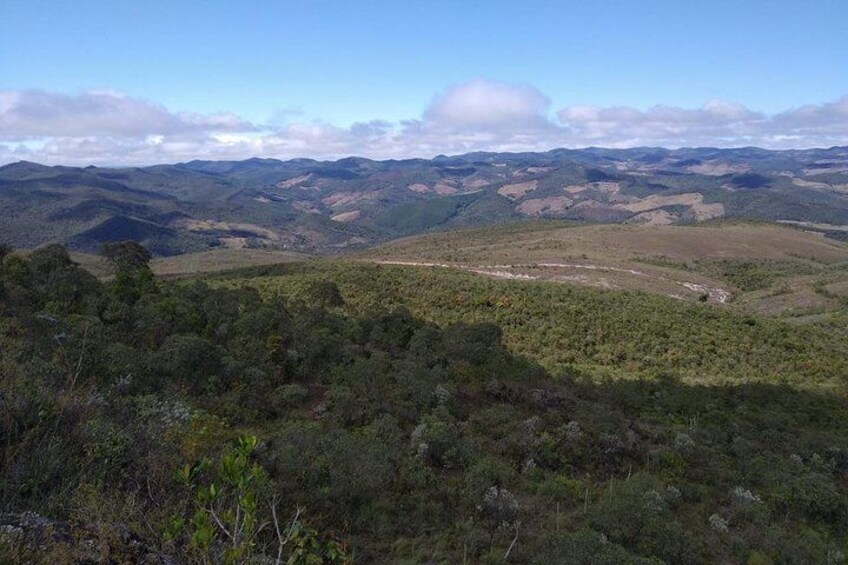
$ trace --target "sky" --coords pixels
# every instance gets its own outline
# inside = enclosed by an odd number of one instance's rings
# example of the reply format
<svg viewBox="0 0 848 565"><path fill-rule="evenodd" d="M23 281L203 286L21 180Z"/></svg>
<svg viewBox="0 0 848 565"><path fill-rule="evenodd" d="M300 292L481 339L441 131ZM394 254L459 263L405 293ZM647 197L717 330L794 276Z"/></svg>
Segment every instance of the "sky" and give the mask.
<svg viewBox="0 0 848 565"><path fill-rule="evenodd" d="M337 158L352 155L380 158L430 157L478 150L517 151L593 146L758 146L778 149L848 145L848 1L842 0L690 0L356 1L206 1L0 0L0 164L24 159L53 164L138 165L199 159L286 158Z"/></svg>

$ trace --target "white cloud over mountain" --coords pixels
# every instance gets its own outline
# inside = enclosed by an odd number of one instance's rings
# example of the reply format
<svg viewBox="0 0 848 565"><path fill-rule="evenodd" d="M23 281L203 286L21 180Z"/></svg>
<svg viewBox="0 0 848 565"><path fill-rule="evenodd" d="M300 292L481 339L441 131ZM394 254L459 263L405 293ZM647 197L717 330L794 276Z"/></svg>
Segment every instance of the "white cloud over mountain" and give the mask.
<svg viewBox="0 0 848 565"><path fill-rule="evenodd" d="M710 100L697 109L658 105L644 110L626 107L569 106L552 113L550 99L535 87L478 79L452 86L436 95L420 117L396 123L377 120L344 127L319 121L297 121L282 125L257 126L233 113L205 114L172 111L159 104L115 92L93 91L72 95L33 90L0 92L0 163L26 159L47 163L84 164L147 164L195 159L240 159L254 156L286 158L301 157L332 158L354 155L382 158L429 157L437 154L473 151L531 151L563 147L606 146L612 147L653 146L730 146L753 145L770 148L794 148L848 144L848 96L829 103L794 108L770 116L727 101Z"/></svg>

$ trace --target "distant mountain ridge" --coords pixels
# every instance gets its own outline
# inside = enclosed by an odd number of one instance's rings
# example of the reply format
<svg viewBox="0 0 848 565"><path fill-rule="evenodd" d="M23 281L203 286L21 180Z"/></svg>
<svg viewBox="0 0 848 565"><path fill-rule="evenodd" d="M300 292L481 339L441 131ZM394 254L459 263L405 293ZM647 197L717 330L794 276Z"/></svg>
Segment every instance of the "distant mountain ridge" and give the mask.
<svg viewBox="0 0 848 565"><path fill-rule="evenodd" d="M329 253L362 247L397 237L435 230L485 224L526 217L570 219L585 222L614 222L658 225L690 223L725 217L786 221L809 226L835 237L844 237L848 223L848 147L778 151L755 148L646 148L624 149L559 149L537 153L500 153L478 152L430 159L374 160L354 156L334 161L253 158L241 161L201 161L128 168L48 166L22 161L0 167L0 241L18 247L32 247L57 240L81 251L94 251L106 241L129 238L141 240L160 256L219 247L262 247Z"/></svg>

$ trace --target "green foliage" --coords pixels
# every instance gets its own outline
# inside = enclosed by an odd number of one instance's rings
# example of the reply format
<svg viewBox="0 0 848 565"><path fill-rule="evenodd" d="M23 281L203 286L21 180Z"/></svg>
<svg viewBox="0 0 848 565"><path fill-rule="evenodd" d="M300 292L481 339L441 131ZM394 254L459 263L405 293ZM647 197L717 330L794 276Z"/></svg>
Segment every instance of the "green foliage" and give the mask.
<svg viewBox="0 0 848 565"><path fill-rule="evenodd" d="M657 565L663 562L655 558L645 558L634 555L620 545L610 542L608 538L602 534L589 530L583 530L572 533L551 535L538 542L538 548L532 561L533 565L546 565L552 563L557 563L563 565Z"/></svg>
<svg viewBox="0 0 848 565"><path fill-rule="evenodd" d="M427 269L392 266L368 266L339 264L276 266L277 275L238 278L232 274L214 284L256 288L267 295L275 295L314 277L334 277L345 296L350 313L367 312L377 304L407 308L412 314L445 326L457 324L446 347L478 338L462 334L462 322L489 323L501 330L505 344L514 352L532 358L554 373L580 374L585 371L630 378L634 376L678 375L692 382L778 382L806 386L821 382L837 388L844 388L848 365L848 346L841 331L747 316L733 311L686 304L676 300L633 292L604 292L554 283L495 280L448 269ZM481 344L467 343L464 355L475 356ZM492 359L490 353L481 352L479 356Z"/></svg>
<svg viewBox="0 0 848 565"><path fill-rule="evenodd" d="M142 560L131 548L187 563L503 562L634 563L838 562L847 542L848 402L833 390L843 375L845 334L796 326L630 293L615 293L487 280L458 274L356 266L290 266L282 278L228 281L160 281L128 302L114 295L111 283L88 279L56 249L32 260L11 253L0 262L0 507L15 517L31 511L87 534L31 547L12 531L0 559L59 562L82 558L90 546L120 563ZM315 281L333 282L346 304L326 308L303 292ZM551 376L532 359L566 370ZM610 372L628 379L604 379Z"/></svg>
<svg viewBox="0 0 848 565"><path fill-rule="evenodd" d="M797 261L739 260L717 259L715 260L702 260L694 262L693 270L725 281L744 291L752 291L770 288L781 278L793 275L803 275L814 274L822 270L805 262Z"/></svg>
<svg viewBox="0 0 848 565"><path fill-rule="evenodd" d="M143 246L132 240L128 241L108 243L104 244L101 250L101 255L110 262L117 273L123 272L129 273L149 268L149 264L152 258L152 254Z"/></svg>
<svg viewBox="0 0 848 565"><path fill-rule="evenodd" d="M115 278L112 287L114 295L123 302L133 303L144 295L156 291L156 285L154 277L149 265L152 255L145 247L133 241L124 241L116 243L106 243L101 250L101 255L107 259L114 269Z"/></svg>
<svg viewBox="0 0 848 565"><path fill-rule="evenodd" d="M311 281L306 290L305 297L308 302L317 305L322 308L340 307L344 305L344 301L336 283L328 280Z"/></svg>
<svg viewBox="0 0 848 565"><path fill-rule="evenodd" d="M463 198L438 198L422 203L412 203L399 205L381 214L375 219L375 223L380 227L398 234L406 234L424 231L444 223L456 214L463 202Z"/></svg>

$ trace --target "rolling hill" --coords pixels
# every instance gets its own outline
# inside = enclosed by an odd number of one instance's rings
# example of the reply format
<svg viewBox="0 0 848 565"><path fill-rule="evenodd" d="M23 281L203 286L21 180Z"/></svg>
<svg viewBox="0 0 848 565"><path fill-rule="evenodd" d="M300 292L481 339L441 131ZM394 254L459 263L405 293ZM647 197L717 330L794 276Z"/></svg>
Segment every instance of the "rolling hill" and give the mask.
<svg viewBox="0 0 848 565"><path fill-rule="evenodd" d="M848 279L848 245L826 238L821 234L783 225L758 222L721 220L680 226L585 225L549 221L527 222L402 238L353 255L357 258L380 263L425 268L439 267L452 268L500 279L563 282L606 289L636 290L683 300L711 302L751 310L761 314L800 317L841 310L848 295L843 287Z"/></svg>
<svg viewBox="0 0 848 565"><path fill-rule="evenodd" d="M380 161L353 157L334 161L254 159L243 161L199 161L139 168L49 167L24 161L0 167L0 241L16 247L33 247L50 242L62 242L79 251L95 251L104 241L135 238L162 256L217 248L267 248L336 254L413 234L484 225L523 218L557 218L589 223L619 223L653 225L690 224L718 218L751 218L800 223L835 238L844 238L848 221L848 147L797 151L771 151L754 148L724 149L703 148L670 150L656 148L557 150L541 153L473 153L451 157Z"/></svg>

